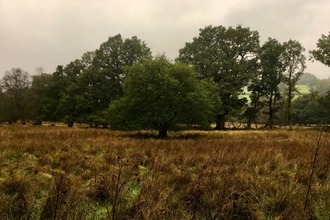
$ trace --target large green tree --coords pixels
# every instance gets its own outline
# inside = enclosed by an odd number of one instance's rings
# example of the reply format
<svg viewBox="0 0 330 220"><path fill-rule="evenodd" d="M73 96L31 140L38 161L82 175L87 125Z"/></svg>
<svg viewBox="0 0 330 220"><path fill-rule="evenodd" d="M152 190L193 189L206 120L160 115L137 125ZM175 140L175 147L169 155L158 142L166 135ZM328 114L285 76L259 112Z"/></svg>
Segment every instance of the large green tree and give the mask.
<svg viewBox="0 0 330 220"><path fill-rule="evenodd" d="M29 92L30 100L29 104L30 114L29 113L30 119L32 119L36 121L36 122L40 122L43 120L42 115L42 102L45 97L46 97L48 88L51 84L52 80L52 74L41 73L40 74L32 76L32 84Z"/></svg>
<svg viewBox="0 0 330 220"><path fill-rule="evenodd" d="M52 75L51 82L43 99L42 111L44 119L55 121L62 121L67 123L71 127L74 122L83 122L97 126L102 123L105 128L107 126L105 118L105 114L111 102L123 96L123 81L125 77L124 71L124 67L129 66L139 59L151 57L151 52L144 42L135 37L128 39L124 39L119 35L111 37L105 42L101 44L99 49L84 53L81 59L77 59L64 66L58 66L56 70Z"/></svg>
<svg viewBox="0 0 330 220"><path fill-rule="evenodd" d="M78 79L84 68L84 66L79 59L77 59L69 63L64 69L65 79L64 77L65 83L65 88L62 92L58 107L58 112L63 122L67 123L69 127L73 126L74 122L76 122L78 118L81 113L84 106L84 103L80 101L83 94L83 90L78 84Z"/></svg>
<svg viewBox="0 0 330 220"><path fill-rule="evenodd" d="M150 48L142 41L135 36L124 40L120 34L119 34L108 38L108 40L100 45L99 49L93 52L88 52L83 55L81 61L85 67L79 79L79 86L83 89L84 93L82 98L85 102L87 106L84 112L84 118L88 123L97 125L100 124L105 124L105 113L110 103L114 100L123 96L123 82L125 78L124 67L130 66L135 62L141 59L150 58L151 54Z"/></svg>
<svg viewBox="0 0 330 220"><path fill-rule="evenodd" d="M7 93L7 99L5 100L12 102L15 108L15 109L18 113L22 124L26 124L27 105L29 100L28 92L31 84L30 75L25 71L19 68L14 68L9 71L7 71L1 81L1 87L3 91ZM9 108L8 111L12 111Z"/></svg>
<svg viewBox="0 0 330 220"><path fill-rule="evenodd" d="M0 122L7 122L10 124L15 121L19 120L19 114L14 104L11 100L12 100L10 93L1 91L1 88L0 91Z"/></svg>
<svg viewBox="0 0 330 220"><path fill-rule="evenodd" d="M278 102L281 98L281 92L279 86L283 80L283 73L284 69L283 58L284 48L282 44L277 40L270 37L262 46L260 50L259 55L261 70L258 83L256 88L261 90L261 96L264 101L267 108L266 113L268 116L268 121L266 125L271 128L273 127L275 115L278 110Z"/></svg>
<svg viewBox="0 0 330 220"><path fill-rule="evenodd" d="M327 118L327 115L323 108L322 104L325 99L319 96L318 92L311 92L313 93L305 94L295 99L292 104L294 115L294 119L293 117L294 122L299 124L302 125L319 124L326 123L325 119Z"/></svg>
<svg viewBox="0 0 330 220"><path fill-rule="evenodd" d="M259 111L264 107L264 104L261 99L264 94L263 82L263 78L260 70L257 70L253 76L247 88L247 89L250 93L249 97L250 99L250 103L245 107L245 111L244 112L243 117L247 119L247 128L251 128L252 121L253 122L254 122L257 128L257 120Z"/></svg>
<svg viewBox="0 0 330 220"><path fill-rule="evenodd" d="M327 79L318 79L314 85L310 88L310 91L317 91L320 95L321 96L327 95L326 94L330 88L330 78Z"/></svg>
<svg viewBox="0 0 330 220"><path fill-rule="evenodd" d="M257 31L253 31L240 25L235 28L219 26L216 27L208 26L200 30L199 36L194 38L192 43L186 43L184 48L180 49L177 61L185 63L193 66L200 79L212 79L218 86L221 99L223 104L221 109L218 109L216 116L216 125L215 129L225 129L225 124L226 116L235 110L242 108L245 104L247 100L240 97L243 87L247 85L251 78L252 73L256 70L257 54L259 47L259 35Z"/></svg>
<svg viewBox="0 0 330 220"><path fill-rule="evenodd" d="M78 79L78 84L82 91L81 98L80 102L84 103L84 107L82 111L79 116L79 120L83 122L88 123L93 127L93 123L98 123L104 121L102 118L97 118L96 115L97 109L100 108L99 97L102 97L101 90L102 86L101 81L102 83L102 78L99 73L98 69L93 66L93 61L95 57L95 51L85 52L81 59L81 63L84 65L84 69L82 73Z"/></svg>
<svg viewBox="0 0 330 220"><path fill-rule="evenodd" d="M310 51L311 54L314 59L321 62L325 65L330 67L330 31L328 36L322 34L321 38L318 40L317 45L317 49Z"/></svg>
<svg viewBox="0 0 330 220"><path fill-rule="evenodd" d="M305 49L298 41L290 40L287 42L283 43L284 50L283 57L284 66L285 68L283 74L283 81L285 85L286 101L286 109L287 121L291 130L292 128L292 114L293 116L292 107L292 101L294 97L294 92L298 92L296 86L298 81L304 73L305 67L306 58L304 54Z"/></svg>
<svg viewBox="0 0 330 220"><path fill-rule="evenodd" d="M55 121L61 121L66 123L70 128L77 121L85 106L85 104L82 99L84 91L78 84L78 79L84 69L84 65L82 64L81 60L77 59L64 67L59 65L56 70L52 75L52 77L46 92L47 94L43 99L43 107L44 119Z"/></svg>
<svg viewBox="0 0 330 220"><path fill-rule="evenodd" d="M45 92L45 97L43 97L42 102L42 118L43 120L54 121L63 121L63 115L61 111L59 109L59 104L62 97L65 92L66 88L69 84L68 79L64 71L64 66L61 65L57 66L56 71L51 75L51 79L49 84Z"/></svg>
<svg viewBox="0 0 330 220"><path fill-rule="evenodd" d="M131 67L126 68L125 74L127 74L124 88L125 94L123 98L115 101L110 105L109 114L109 122L112 128L117 129L133 130L140 129L150 129L159 130L159 137L167 137L167 130L176 130L188 125L198 124L202 127L208 127L213 119L215 108L220 102L218 98L216 86L212 83L205 80L199 81L196 78L192 68L184 64L173 64L164 56L159 56L154 59L149 59L138 62Z"/></svg>
<svg viewBox="0 0 330 220"><path fill-rule="evenodd" d="M321 114L321 121L320 119L321 124L329 124L330 122L330 90L328 90L328 91L324 96L320 96L318 99L318 103L320 108L319 111Z"/></svg>
<svg viewBox="0 0 330 220"><path fill-rule="evenodd" d="M108 106L109 102L122 96L123 92L122 84L125 77L124 72L124 67L132 65L135 61L151 57L151 51L144 42L139 39L135 36L129 39L124 40L120 34L112 37L109 37L107 41L101 44L99 49L95 52L96 54L93 61L93 65L100 73L103 78L101 90L103 95L101 102L104 102L104 106Z"/></svg>

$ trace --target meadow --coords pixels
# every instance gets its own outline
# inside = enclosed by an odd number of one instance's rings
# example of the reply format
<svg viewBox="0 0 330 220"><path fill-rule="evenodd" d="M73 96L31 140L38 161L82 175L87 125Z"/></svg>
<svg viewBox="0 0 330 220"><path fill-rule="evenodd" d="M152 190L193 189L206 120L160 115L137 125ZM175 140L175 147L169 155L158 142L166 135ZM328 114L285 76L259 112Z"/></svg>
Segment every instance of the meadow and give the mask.
<svg viewBox="0 0 330 220"><path fill-rule="evenodd" d="M308 94L310 93L310 89L312 89L307 85L296 85L296 87L298 91L294 93L295 97L294 95L295 100L297 97L301 97L303 95ZM247 88L248 87L244 87L243 90L243 94L239 96L242 98L243 98L243 97L250 101L250 93Z"/></svg>
<svg viewBox="0 0 330 220"><path fill-rule="evenodd" d="M305 94L309 94L310 93L310 89L312 89L307 85L297 85L297 87L296 85L297 89L301 95Z"/></svg>
<svg viewBox="0 0 330 220"><path fill-rule="evenodd" d="M298 129L291 131L286 130L184 131L172 133L165 139L158 139L153 131L122 132L103 129L94 129L38 126L0 125L0 219L7 219L327 219L330 214L330 186L329 171L330 159L329 134L320 130Z"/></svg>

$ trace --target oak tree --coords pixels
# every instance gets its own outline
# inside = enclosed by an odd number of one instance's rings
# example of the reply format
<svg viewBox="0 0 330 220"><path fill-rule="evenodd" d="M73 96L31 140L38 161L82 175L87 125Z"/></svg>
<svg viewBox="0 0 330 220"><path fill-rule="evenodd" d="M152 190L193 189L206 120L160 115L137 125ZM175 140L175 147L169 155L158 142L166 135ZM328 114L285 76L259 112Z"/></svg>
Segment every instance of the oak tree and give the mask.
<svg viewBox="0 0 330 220"><path fill-rule="evenodd" d="M268 120L265 126L272 128L274 124L275 114L279 110L278 103L282 97L281 92L279 86L283 81L283 73L284 69L283 58L284 48L282 44L277 40L270 37L262 46L260 50L259 55L261 69L259 85L261 89L261 97L268 109L264 112L268 115Z"/></svg>
<svg viewBox="0 0 330 220"><path fill-rule="evenodd" d="M124 84L124 97L115 101L110 105L109 114L109 121L111 128L118 129L130 130L149 129L158 130L160 137L167 137L167 130L176 130L190 125L197 124L203 128L209 127L213 119L216 106L221 102L218 99L216 86L212 83L206 80L198 81L192 68L183 64L173 64L164 56L159 56L154 59L147 59L134 64L132 67L127 67L125 73L127 77Z"/></svg>
<svg viewBox="0 0 330 220"><path fill-rule="evenodd" d="M212 79L218 86L223 108L217 110L216 119L216 125L215 129L225 129L225 124L226 116L235 110L240 109L244 106L247 100L239 95L243 93L243 87L247 85L251 78L251 74L255 71L257 59L257 54L259 47L259 35L257 31L253 31L240 25L235 28L231 27L215 26L208 26L200 30L199 36L194 38L192 42L186 43L184 48L180 49L177 61L185 63L193 66L197 74L200 79Z"/></svg>
<svg viewBox="0 0 330 220"><path fill-rule="evenodd" d="M287 121L291 130L292 128L292 118L293 114L292 109L292 101L294 97L294 92L298 92L296 86L298 81L304 73L306 58L304 54L303 54L305 50L303 46L297 41L293 40L289 40L288 42L283 43L284 51L283 56L284 68L283 77L283 81L285 86L286 100L286 109Z"/></svg>
<svg viewBox="0 0 330 220"><path fill-rule="evenodd" d="M321 38L318 40L317 45L317 49L310 51L312 57L318 61L319 61L325 65L330 67L330 31L328 36L322 34Z"/></svg>
<svg viewBox="0 0 330 220"><path fill-rule="evenodd" d="M125 78L124 67L133 65L133 63L141 59L150 58L151 54L150 48L146 45L147 44L135 36L124 40L120 34L115 36L109 37L108 40L100 45L99 49L93 52L88 52L84 54L81 61L85 67L79 79L79 84L81 88L83 88L84 93L82 98L88 106L84 112L84 117L88 123L98 126L99 123L106 127L105 114L111 102L123 96L123 82Z"/></svg>
<svg viewBox="0 0 330 220"><path fill-rule="evenodd" d="M8 97L7 97L10 102L12 102L15 108L15 109L18 113L22 124L26 124L26 120L27 106L29 100L28 91L31 84L30 75L25 71L19 68L14 68L9 71L7 71L1 81L1 87L3 91L7 93ZM9 108L8 111L10 111Z"/></svg>
<svg viewBox="0 0 330 220"><path fill-rule="evenodd" d="M42 110L43 106L42 105L44 98L46 98L48 88L50 85L52 81L52 76L51 74L43 73L43 72L35 76L34 74L32 77L32 82L31 87L29 92L30 100L29 105L30 113L29 118L37 122L41 122L43 119L42 114Z"/></svg>

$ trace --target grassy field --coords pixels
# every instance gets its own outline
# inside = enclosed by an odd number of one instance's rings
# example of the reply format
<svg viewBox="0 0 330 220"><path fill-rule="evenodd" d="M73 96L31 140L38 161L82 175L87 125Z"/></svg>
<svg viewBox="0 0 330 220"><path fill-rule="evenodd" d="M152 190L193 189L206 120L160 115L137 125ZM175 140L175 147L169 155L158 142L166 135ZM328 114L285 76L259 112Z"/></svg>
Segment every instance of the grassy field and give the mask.
<svg viewBox="0 0 330 220"><path fill-rule="evenodd" d="M310 92L310 87L307 85L298 85L296 86L298 90L300 93L301 94L309 94Z"/></svg>
<svg viewBox="0 0 330 220"><path fill-rule="evenodd" d="M295 91L295 98L299 97L305 94L309 94L310 92L310 87L307 85L298 85L296 86L299 92L300 93L296 93ZM247 89L247 87L244 87L243 90L243 95L240 95L241 98L245 97L248 100L250 100L250 93Z"/></svg>
<svg viewBox="0 0 330 220"><path fill-rule="evenodd" d="M330 215L330 180L328 176L330 151L328 133L304 129L291 131L283 130L217 131L188 131L169 134L169 139L155 139L153 132L122 132L98 129L55 127L11 126L1 125L0 133L0 219L7 219L327 219ZM314 165L312 163L317 146L319 150Z"/></svg>

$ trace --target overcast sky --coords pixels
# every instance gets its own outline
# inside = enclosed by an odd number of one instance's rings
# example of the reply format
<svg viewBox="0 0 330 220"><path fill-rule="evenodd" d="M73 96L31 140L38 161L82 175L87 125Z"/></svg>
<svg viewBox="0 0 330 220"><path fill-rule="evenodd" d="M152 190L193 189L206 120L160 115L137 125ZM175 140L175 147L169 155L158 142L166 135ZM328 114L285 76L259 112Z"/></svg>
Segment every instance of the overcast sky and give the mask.
<svg viewBox="0 0 330 220"><path fill-rule="evenodd" d="M240 24L244 27L259 31L261 44L269 37L275 38L282 42L292 39L300 42L306 49L306 56L308 51L316 48L317 41L323 34L328 35L330 30L330 0L324 0L119 0L21 0L0 0L0 78L8 70L12 68L20 68L34 75L36 67L43 67L48 74L54 72L57 65L65 65L74 60L81 57L84 52L98 49L99 45L110 37L120 33L124 39L136 36L147 43L154 55L165 53L169 58L174 59L178 56L178 50L199 34L199 29L209 25L217 26L219 25L235 27ZM320 78L330 78L330 68L316 61L315 63L308 62L306 71L314 74Z"/></svg>

